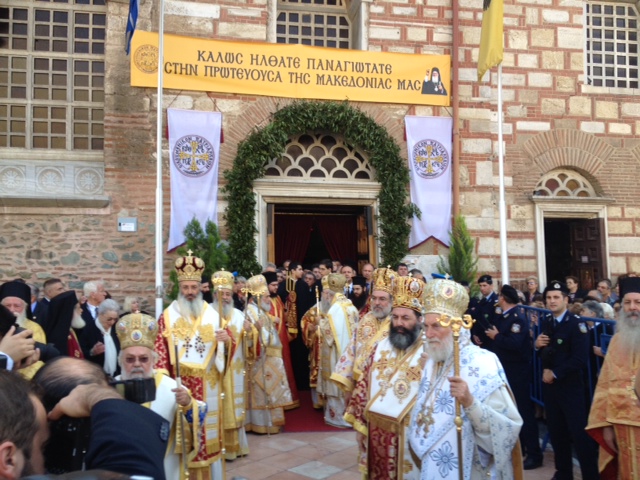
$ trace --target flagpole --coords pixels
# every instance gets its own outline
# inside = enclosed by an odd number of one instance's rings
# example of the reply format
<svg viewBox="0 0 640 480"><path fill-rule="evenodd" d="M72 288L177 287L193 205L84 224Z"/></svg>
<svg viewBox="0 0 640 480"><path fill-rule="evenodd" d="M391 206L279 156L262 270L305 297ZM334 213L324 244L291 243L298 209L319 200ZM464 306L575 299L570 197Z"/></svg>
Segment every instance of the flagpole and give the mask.
<svg viewBox="0 0 640 480"><path fill-rule="evenodd" d="M164 0L160 0L160 5L158 35L158 74L157 97L157 110L156 114L157 118L156 133L157 138L156 159L156 203L155 254L155 269L156 319L163 313L163 298L164 294L163 283L163 202L162 179L162 141L163 97L163 67L164 63L163 59L164 45Z"/></svg>
<svg viewBox="0 0 640 480"><path fill-rule="evenodd" d="M509 270L507 248L506 210L504 179L504 163L503 140L503 115L502 82L502 61L498 66L498 90L497 94L498 98L498 145L499 167L499 187L500 197L499 201L500 233L502 285L509 283Z"/></svg>

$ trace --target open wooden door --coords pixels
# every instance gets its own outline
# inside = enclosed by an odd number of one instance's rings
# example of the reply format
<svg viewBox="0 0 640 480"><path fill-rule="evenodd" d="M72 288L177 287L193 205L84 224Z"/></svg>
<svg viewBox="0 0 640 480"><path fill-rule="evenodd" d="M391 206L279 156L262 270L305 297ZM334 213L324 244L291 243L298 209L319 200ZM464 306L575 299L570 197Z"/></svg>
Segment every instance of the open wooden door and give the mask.
<svg viewBox="0 0 640 480"><path fill-rule="evenodd" d="M588 290L595 289L598 281L606 276L607 269L605 253L606 251L604 241L604 218L593 218L595 219L576 220L569 222L570 228L571 248L572 254L572 274L579 278L580 282L580 288Z"/></svg>
<svg viewBox="0 0 640 480"><path fill-rule="evenodd" d="M275 263L276 259L275 248L275 234L274 229L275 221L275 205L268 202L267 207L267 254L268 262Z"/></svg>

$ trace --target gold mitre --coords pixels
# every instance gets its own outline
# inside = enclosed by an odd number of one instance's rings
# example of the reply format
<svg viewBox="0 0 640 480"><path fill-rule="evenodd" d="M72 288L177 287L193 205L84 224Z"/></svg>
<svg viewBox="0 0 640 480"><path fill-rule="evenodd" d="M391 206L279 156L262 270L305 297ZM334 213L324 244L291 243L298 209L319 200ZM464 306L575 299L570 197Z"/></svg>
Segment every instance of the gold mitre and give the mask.
<svg viewBox="0 0 640 480"><path fill-rule="evenodd" d="M121 351L130 347L137 346L146 347L153 350L158 332L158 326L156 320L150 315L139 313L132 313L124 316L119 319L116 325L116 331L120 344Z"/></svg>
<svg viewBox="0 0 640 480"><path fill-rule="evenodd" d="M200 283L202 279L202 275L204 271L205 267L203 260L192 255L192 251L188 250L187 256L177 258L175 264L175 270L176 270L179 282L186 281L196 281Z"/></svg>
<svg viewBox="0 0 640 480"><path fill-rule="evenodd" d="M233 290L234 281L234 277L232 272L223 270L216 272L212 275L211 279L213 286L213 291L215 292L219 289Z"/></svg>
<svg viewBox="0 0 640 480"><path fill-rule="evenodd" d="M436 313L447 316L450 318L462 318L468 306L469 301L469 297L465 287L452 280L444 279L435 279L428 283L424 291L423 301L425 309L425 313Z"/></svg>
<svg viewBox="0 0 640 480"><path fill-rule="evenodd" d="M376 290L384 291L393 295L394 283L395 280L398 276L397 272L388 267L386 268L378 268L373 272L372 281L371 293Z"/></svg>
<svg viewBox="0 0 640 480"><path fill-rule="evenodd" d="M418 279L407 276L403 277L399 276L394 280L394 289L392 293L393 297L393 307L409 308L417 312L421 315L423 309L421 300L425 286L424 282Z"/></svg>
<svg viewBox="0 0 640 480"><path fill-rule="evenodd" d="M266 280L263 275L255 275L247 280L245 287L250 294L254 296L261 296L268 295L268 288Z"/></svg>
<svg viewBox="0 0 640 480"><path fill-rule="evenodd" d="M339 293L344 293L344 287L346 283L346 278L343 274L337 273L330 273L322 278L322 285L323 289L328 289L334 292Z"/></svg>

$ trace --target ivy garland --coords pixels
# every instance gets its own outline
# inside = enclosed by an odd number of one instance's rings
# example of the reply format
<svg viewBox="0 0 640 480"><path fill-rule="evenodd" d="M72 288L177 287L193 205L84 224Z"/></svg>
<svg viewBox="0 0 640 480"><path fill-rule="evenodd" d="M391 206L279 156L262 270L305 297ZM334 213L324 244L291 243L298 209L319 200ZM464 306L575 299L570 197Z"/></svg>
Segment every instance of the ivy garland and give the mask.
<svg viewBox="0 0 640 480"><path fill-rule="evenodd" d="M229 204L224 215L229 232L229 269L245 274L261 272L261 268L255 256L256 245L255 236L257 232L254 215L256 202L253 192L253 181L264 176L264 168L268 162L282 154L290 137L309 132L325 131L342 133L347 143L366 152L376 173L376 179L382 186L379 195L379 216L382 234L380 240L383 264L398 264L407 252L410 227L407 221L415 214L419 215L419 209L408 201L409 172L404 160L401 156L399 147L387 131L366 114L344 102L323 102L297 101L274 113L270 124L252 134L239 144L233 168L224 172L227 183L223 190Z"/></svg>

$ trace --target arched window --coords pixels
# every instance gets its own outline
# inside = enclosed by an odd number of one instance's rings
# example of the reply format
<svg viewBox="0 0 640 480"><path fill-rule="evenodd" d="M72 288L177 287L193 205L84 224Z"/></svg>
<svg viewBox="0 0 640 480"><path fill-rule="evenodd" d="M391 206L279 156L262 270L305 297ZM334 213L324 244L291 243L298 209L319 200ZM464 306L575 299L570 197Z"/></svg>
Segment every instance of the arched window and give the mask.
<svg viewBox="0 0 640 480"><path fill-rule="evenodd" d="M330 179L374 181L375 175L372 168L363 154L346 143L340 135L317 133L306 133L290 139L282 156L271 160L265 168L265 177L288 177L314 179Z"/></svg>
<svg viewBox="0 0 640 480"><path fill-rule="evenodd" d="M541 197L559 197L590 198L599 197L595 189L587 179L576 171L568 169L558 169L550 172L543 176L537 185L534 191L534 196Z"/></svg>

